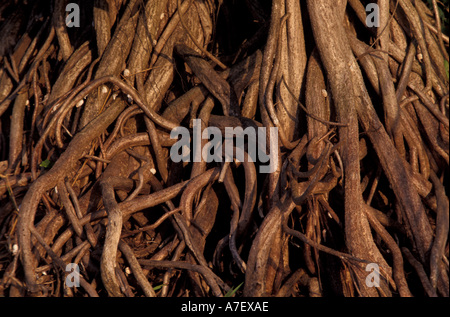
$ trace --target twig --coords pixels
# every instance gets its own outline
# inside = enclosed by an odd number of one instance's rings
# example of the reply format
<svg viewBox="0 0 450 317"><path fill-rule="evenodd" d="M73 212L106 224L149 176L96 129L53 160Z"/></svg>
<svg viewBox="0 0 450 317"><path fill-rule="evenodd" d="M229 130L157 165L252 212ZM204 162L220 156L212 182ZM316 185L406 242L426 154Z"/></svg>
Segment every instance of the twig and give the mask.
<svg viewBox="0 0 450 317"><path fill-rule="evenodd" d="M214 295L218 297L223 297L222 291L221 291L219 286L224 287L225 283L222 282L220 278L215 275L209 268L201 265L192 264L184 262L178 261L160 261L139 259L138 262L141 265L150 267L173 268L184 269L189 270L200 273L204 277L211 289Z"/></svg>
<svg viewBox="0 0 450 317"><path fill-rule="evenodd" d="M155 293L152 286L144 274L141 267L132 250L122 239L119 243L119 247L125 256L129 264L136 279L142 288L144 292L147 297L156 297Z"/></svg>
<svg viewBox="0 0 450 317"><path fill-rule="evenodd" d="M413 266L417 273L422 283L422 285L427 293L429 297L437 297L436 291L433 288L421 263L415 259L413 255L411 253L406 247L402 247L402 251L405 255L409 263Z"/></svg>

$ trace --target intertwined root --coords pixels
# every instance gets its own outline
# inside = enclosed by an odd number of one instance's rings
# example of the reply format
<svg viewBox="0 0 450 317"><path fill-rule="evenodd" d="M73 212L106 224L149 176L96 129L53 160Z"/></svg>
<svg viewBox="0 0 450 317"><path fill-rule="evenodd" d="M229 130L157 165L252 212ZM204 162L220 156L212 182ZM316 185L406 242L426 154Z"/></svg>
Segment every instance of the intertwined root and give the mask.
<svg viewBox="0 0 450 317"><path fill-rule="evenodd" d="M288 0L223 2L182 0L140 1L95 1L78 5L80 27L66 27L66 2L55 0L51 7L43 0L17 6L11 1L0 5L0 249L0 294L6 296L224 296L231 293L235 296L448 296L448 197L444 183L448 177L449 151L448 36L438 14L443 10L435 1L380 0L375 13L367 9L365 1ZM227 139L220 139L216 155L224 162L198 160L192 155L179 163L170 153L177 141L169 136L177 126L189 131L192 150L196 136L214 132L224 136L227 131L259 131L252 137L247 135L243 149L235 139L234 152L243 151L245 159L225 163ZM272 161L250 159L254 142L261 142ZM367 23L378 11L379 25L371 28ZM198 147L207 149L208 139L200 138ZM274 171L261 173L269 163L274 163Z"/></svg>

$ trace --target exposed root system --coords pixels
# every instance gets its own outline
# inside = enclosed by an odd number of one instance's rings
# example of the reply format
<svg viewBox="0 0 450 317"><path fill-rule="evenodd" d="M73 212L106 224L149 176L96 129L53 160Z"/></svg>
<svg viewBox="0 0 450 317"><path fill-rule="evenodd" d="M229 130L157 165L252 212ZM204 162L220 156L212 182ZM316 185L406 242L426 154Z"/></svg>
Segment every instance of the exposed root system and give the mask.
<svg viewBox="0 0 450 317"><path fill-rule="evenodd" d="M449 203L448 199L449 137L448 37L442 16L449 10L438 1L378 0L378 27L367 24L375 20L366 0L225 0L109 0L79 1L76 11L67 10L68 0L2 1L0 11L0 296L145 296L154 297L271 296L288 297L343 296L396 297L449 296ZM208 149L207 131L224 135L230 129L256 132L259 150L269 154L270 161L251 158L255 138L245 137L245 146L234 139L235 154L242 153L244 159L226 160L228 139L219 139L215 160L209 163L193 148ZM170 136L179 126L190 132L190 152L180 148L185 160L173 160L180 140Z"/></svg>

